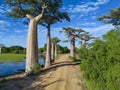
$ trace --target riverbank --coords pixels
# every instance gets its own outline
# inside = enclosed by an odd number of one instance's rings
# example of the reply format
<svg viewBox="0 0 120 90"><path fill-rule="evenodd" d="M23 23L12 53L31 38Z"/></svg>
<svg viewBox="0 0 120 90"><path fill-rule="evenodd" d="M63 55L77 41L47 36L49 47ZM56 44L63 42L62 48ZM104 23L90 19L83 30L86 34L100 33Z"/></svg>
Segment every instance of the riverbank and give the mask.
<svg viewBox="0 0 120 90"><path fill-rule="evenodd" d="M0 54L0 63L9 62L18 62L24 59L25 58L25 54Z"/></svg>
<svg viewBox="0 0 120 90"><path fill-rule="evenodd" d="M70 60L68 58L68 54L64 54L66 55L63 55L56 59L54 64L50 67L46 69L43 69L38 75L25 77L25 73L18 74L7 77L1 78L0 81L0 90L86 90L85 85L84 87L84 82L83 82L81 73L80 72L79 66L74 63Z"/></svg>

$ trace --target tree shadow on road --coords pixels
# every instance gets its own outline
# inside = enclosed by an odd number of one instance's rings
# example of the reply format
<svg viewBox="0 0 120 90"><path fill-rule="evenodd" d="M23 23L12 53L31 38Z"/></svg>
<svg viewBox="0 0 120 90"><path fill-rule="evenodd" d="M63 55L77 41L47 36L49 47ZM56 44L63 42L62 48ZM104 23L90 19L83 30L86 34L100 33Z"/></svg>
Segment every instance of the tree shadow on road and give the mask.
<svg viewBox="0 0 120 90"><path fill-rule="evenodd" d="M40 71L40 72L42 75L48 73L52 71L55 71L57 68L62 67L71 66L75 66L79 64L75 63L71 62L73 61L63 61L61 62L53 63L52 66L51 66Z"/></svg>
<svg viewBox="0 0 120 90"><path fill-rule="evenodd" d="M46 80L45 82L44 77L41 77L41 76L46 74L52 71L54 71L59 68L62 67L70 66L74 66L78 65L76 64L71 61L65 61L61 62L53 63L52 66L51 66L48 68L41 70L39 74L31 76L23 77L17 77L10 79L6 79L0 80L0 90L45 90L45 86L46 87L57 82L63 81L61 80L57 80L52 82L46 83ZM47 77L50 78L52 77Z"/></svg>

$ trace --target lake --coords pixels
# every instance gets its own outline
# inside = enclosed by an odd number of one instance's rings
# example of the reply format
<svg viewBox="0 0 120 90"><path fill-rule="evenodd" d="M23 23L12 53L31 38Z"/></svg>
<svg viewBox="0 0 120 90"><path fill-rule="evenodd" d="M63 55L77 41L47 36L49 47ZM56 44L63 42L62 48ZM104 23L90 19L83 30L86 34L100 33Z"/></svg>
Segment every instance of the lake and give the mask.
<svg viewBox="0 0 120 90"><path fill-rule="evenodd" d="M18 73L25 71L25 61L20 61L22 62L13 63L15 62L10 62L0 63L0 77L12 75ZM43 58L40 58L39 60L39 64L42 65L44 65L44 61Z"/></svg>

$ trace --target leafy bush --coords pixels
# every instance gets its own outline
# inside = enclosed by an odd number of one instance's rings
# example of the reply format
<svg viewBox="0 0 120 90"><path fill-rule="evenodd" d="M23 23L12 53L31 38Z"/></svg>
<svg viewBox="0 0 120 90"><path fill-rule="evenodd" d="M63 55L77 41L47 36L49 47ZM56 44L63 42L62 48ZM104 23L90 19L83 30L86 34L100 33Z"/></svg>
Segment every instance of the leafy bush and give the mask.
<svg viewBox="0 0 120 90"><path fill-rule="evenodd" d="M38 74L40 72L41 68L42 67L38 64L36 64L35 66L34 64L33 72L34 74Z"/></svg>
<svg viewBox="0 0 120 90"><path fill-rule="evenodd" d="M79 51L79 57L82 61L82 64L81 62L80 66L83 72L83 74L85 78L87 87L88 87L88 90L120 90L120 37L117 30L112 30L107 33L107 34L103 36L103 40L96 40L88 46L90 47L88 48L82 47Z"/></svg>
<svg viewBox="0 0 120 90"><path fill-rule="evenodd" d="M76 58L71 56L70 56L68 57L70 60L74 60Z"/></svg>

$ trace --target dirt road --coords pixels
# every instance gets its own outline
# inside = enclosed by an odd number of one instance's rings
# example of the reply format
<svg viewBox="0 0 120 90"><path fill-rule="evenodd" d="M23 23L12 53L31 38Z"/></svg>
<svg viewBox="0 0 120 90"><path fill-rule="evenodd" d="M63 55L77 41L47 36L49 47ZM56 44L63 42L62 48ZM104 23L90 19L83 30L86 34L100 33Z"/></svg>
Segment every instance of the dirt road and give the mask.
<svg viewBox="0 0 120 90"><path fill-rule="evenodd" d="M68 55L64 55L62 56L58 59L57 60L55 63L55 65L53 67L57 66L56 67L56 68L44 76L45 78L45 80L49 85L45 87L45 90L85 90L83 83L81 79L80 71L79 70L79 66L75 65L71 60L68 60Z"/></svg>
<svg viewBox="0 0 120 90"><path fill-rule="evenodd" d="M9 86L10 89L8 90L86 90L84 85L82 79L79 68L79 66L75 64L70 60L68 58L68 54L67 54L60 56L55 62L52 66L47 69L42 71L41 74L37 75L38 76L26 77L20 77L18 80L18 77L16 81L16 79L8 80L7 80L2 83L4 85L0 85L1 90L3 90L7 88L7 90ZM3 88L3 86L8 86L5 88Z"/></svg>

